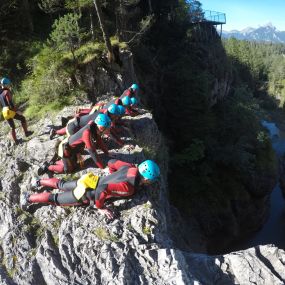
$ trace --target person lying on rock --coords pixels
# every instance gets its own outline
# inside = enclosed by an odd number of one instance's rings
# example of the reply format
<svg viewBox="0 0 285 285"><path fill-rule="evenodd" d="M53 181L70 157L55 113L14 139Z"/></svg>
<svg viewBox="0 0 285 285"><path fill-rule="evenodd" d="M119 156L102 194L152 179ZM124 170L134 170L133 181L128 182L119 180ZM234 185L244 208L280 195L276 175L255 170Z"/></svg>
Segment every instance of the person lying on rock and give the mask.
<svg viewBox="0 0 285 285"><path fill-rule="evenodd" d="M104 103L92 103L90 107L91 108L77 108L75 116L81 116L90 114L90 115L101 109L103 107Z"/></svg>
<svg viewBox="0 0 285 285"><path fill-rule="evenodd" d="M124 107L120 105L112 104L106 109L101 109L90 115L79 117L77 117L69 121L66 127L57 131L53 131L57 134L62 135L67 134L68 137L75 134L76 133L82 128L86 126L90 121L94 121L97 117L100 114L104 114L108 116L110 118L111 122L111 126L109 130L105 132L106 136L114 141L120 146L124 146L124 142L121 140L116 131L118 118L119 120L123 115L124 113L125 115L125 109ZM119 127L123 124L120 120ZM132 149L132 146L127 146L131 149ZM52 140L53 136L52 137L50 136Z"/></svg>
<svg viewBox="0 0 285 285"><path fill-rule="evenodd" d="M105 109L107 109L110 105L114 104L119 105L123 105L127 108L132 108L131 106L127 105L125 105L128 102L126 101L125 100L125 104L122 102L122 98L126 97L132 98L138 94L139 88L138 84L135 83L125 90L119 98L115 98L105 104L100 102L96 104L90 108L84 109L80 109L80 114L89 114L102 108ZM131 114L126 114L129 115Z"/></svg>
<svg viewBox="0 0 285 285"><path fill-rule="evenodd" d="M61 179L56 178L40 179L34 179L31 186L36 187L44 186L64 191L56 194L45 192L30 195L26 191L21 197L21 205L24 210L27 206L33 203L42 203L61 206L91 205L98 209L100 213L106 215L109 219L113 218L113 212L104 206L105 200L114 197L128 197L133 195L141 185L148 185L156 181L160 175L160 171L158 166L153 160L146 160L137 166L133 164L118 160L112 159L108 161L108 167L111 174L103 177L97 176L91 172L83 175L80 179L67 182Z"/></svg>
<svg viewBox="0 0 285 285"><path fill-rule="evenodd" d="M110 119L113 123L120 115L121 117L120 112L118 106L114 104L112 104L107 108L103 108L91 114L82 116L76 116L67 123L66 127L58 130L54 130L52 134L50 134L50 139L53 139L54 135L65 135L70 136L74 134L82 128L86 126L90 121L94 121L99 114L106 114Z"/></svg>
<svg viewBox="0 0 285 285"><path fill-rule="evenodd" d="M125 114L127 116L131 116L133 117L139 115L139 114L136 109L134 109L133 105L132 107L133 98L135 97L132 97L126 96L121 99L123 107L124 105L126 109Z"/></svg>
<svg viewBox="0 0 285 285"><path fill-rule="evenodd" d="M84 162L82 159L81 155L84 151L85 148L95 163L99 168L104 168L102 161L98 157L96 149L99 147L108 157L109 155L108 150L101 137L106 130L110 128L111 124L111 120L107 115L103 114L99 114L94 121L90 121L86 126L82 128L77 132L69 137L65 139L59 144L58 148L57 155L60 160L57 160L54 165L49 165L45 162L43 166L38 169L38 175L41 175L45 173L71 173L77 168L84 168Z"/></svg>
<svg viewBox="0 0 285 285"><path fill-rule="evenodd" d="M121 96L120 98L116 98L112 100L107 103L102 107L103 109L107 108L111 105L113 104L120 105L124 106L126 110L125 111L125 115L130 116L134 116L138 115L137 113L133 112L133 107L131 105L131 98L133 97L127 96Z"/></svg>
<svg viewBox="0 0 285 285"><path fill-rule="evenodd" d="M137 96L137 94L139 90L139 88L138 84L135 83L133 84L128 88L124 91L120 97L120 99L121 99L126 96L130 97L131 98Z"/></svg>
<svg viewBox="0 0 285 285"><path fill-rule="evenodd" d="M130 98L131 102L130 100L130 106L126 112L125 111L126 115L132 116L136 116L142 114L143 114L143 112L139 110L139 102L136 97L134 97Z"/></svg>
<svg viewBox="0 0 285 285"><path fill-rule="evenodd" d="M76 120L79 120L80 117L83 116L90 114L90 115L94 113L100 109L92 104L91 108L86 109L78 108L75 112L75 116L61 117L61 126L51 126L49 135L51 140L53 139L55 135L61 135L59 136L66 135L66 128L67 124Z"/></svg>
<svg viewBox="0 0 285 285"><path fill-rule="evenodd" d="M86 126L89 121L94 120L95 120L99 112L96 111L89 114L88 111L86 114L76 113L75 116L69 118L65 125L66 126L64 126L60 128L53 126L50 131L50 140L52 140L56 135L61 136L65 135L69 136L75 133L83 127ZM85 117L86 119L81 119L81 117ZM87 118L88 116L88 121Z"/></svg>
<svg viewBox="0 0 285 285"><path fill-rule="evenodd" d="M19 111L17 111L15 106L14 105L12 98L11 88L10 87L11 83L10 79L9 79L5 77L1 79L0 101L0 102L2 106L2 113L4 118L8 123L11 129L11 134L12 138L16 145L17 143L18 145L18 139L17 141L15 126L14 119L18 120L20 121L26 137L27 137L33 134L33 132L28 130L26 119Z"/></svg>

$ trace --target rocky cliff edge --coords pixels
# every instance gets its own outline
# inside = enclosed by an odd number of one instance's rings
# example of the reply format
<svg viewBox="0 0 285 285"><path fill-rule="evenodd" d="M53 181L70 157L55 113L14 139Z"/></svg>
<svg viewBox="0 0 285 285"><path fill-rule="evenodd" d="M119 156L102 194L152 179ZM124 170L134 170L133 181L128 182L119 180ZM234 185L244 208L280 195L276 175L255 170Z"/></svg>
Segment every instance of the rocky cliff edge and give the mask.
<svg viewBox="0 0 285 285"><path fill-rule="evenodd" d="M60 121L60 117L70 115L74 112L74 108L66 108L55 118L50 117L38 122L32 128L35 132L33 136L18 146L13 146L8 137L8 129L3 122L0 128L0 208L0 284L67 284L218 284L285 284L285 252L271 245L262 246L221 256L211 256L195 253L190 250L181 250L170 236L180 236L179 227L180 220L174 215L168 202L166 177L168 160L166 147L151 114L147 112L135 118L126 117L132 124L134 136L124 138L136 147L130 152L125 148L118 149L110 143L111 152L119 159L135 163L155 155L162 170L162 177L159 183L150 189L141 189L133 198L115 201L114 206L117 215L116 219L109 221L93 209L86 207L60 207L35 205L24 211L19 207L20 195L23 191L32 192L30 182L40 164L51 158L56 140L49 140L48 125L56 125ZM91 168L72 175L64 176L68 179L73 179L88 171L92 171L99 175L107 175L107 170Z"/></svg>

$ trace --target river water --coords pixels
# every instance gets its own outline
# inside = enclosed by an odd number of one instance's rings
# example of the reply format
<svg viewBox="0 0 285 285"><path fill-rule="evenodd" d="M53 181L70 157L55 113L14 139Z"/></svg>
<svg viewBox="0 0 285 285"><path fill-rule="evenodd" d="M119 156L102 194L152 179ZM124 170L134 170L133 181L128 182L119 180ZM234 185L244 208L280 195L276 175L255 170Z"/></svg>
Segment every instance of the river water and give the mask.
<svg viewBox="0 0 285 285"><path fill-rule="evenodd" d="M259 231L252 234L234 244L230 249L230 251L242 250L259 245L269 244L273 244L280 248L285 249L285 201L283 198L281 190L278 183L275 187L271 195L270 200L270 214L268 219L261 229ZM273 148L275 151L278 158L285 153L285 133L280 131L275 124L265 121L261 121L262 125L267 129L271 139Z"/></svg>

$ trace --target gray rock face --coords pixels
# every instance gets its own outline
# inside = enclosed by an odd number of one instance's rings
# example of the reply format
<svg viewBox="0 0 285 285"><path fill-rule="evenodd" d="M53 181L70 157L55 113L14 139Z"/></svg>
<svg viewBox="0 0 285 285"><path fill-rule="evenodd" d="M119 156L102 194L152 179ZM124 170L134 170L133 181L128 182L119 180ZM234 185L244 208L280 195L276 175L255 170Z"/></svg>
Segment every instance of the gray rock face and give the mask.
<svg viewBox="0 0 285 285"><path fill-rule="evenodd" d="M30 184L38 166L45 160L51 158L56 139L49 141L48 132L44 133L46 126L60 121L60 116L38 122L33 128L36 133L25 142L15 147L1 129L0 156L0 255L1 259L0 270L0 284L52 284L159 284L285 284L285 252L271 245L262 246L222 256L212 256L194 253L189 250L190 245L185 242L182 250L175 247L172 237L175 236L178 242L181 235L179 227L181 221L178 213L170 208L167 197L167 152L162 138L149 112L134 118L128 117L134 131L134 137L125 136L126 140L135 145L135 150L129 151L124 147L119 149L110 143L111 151L117 158L136 163L140 162L145 158L154 158L159 162L162 172L162 177L159 184L147 189L141 189L132 199L116 200L112 206L117 215L116 219L108 221L95 210L88 207L61 207L37 205L32 206L27 213L19 207L20 194L24 191L32 192ZM88 171L93 171L99 175L107 175L107 169L90 168L76 174L77 176ZM67 108L59 114L65 116L73 113L74 108Z"/></svg>
<svg viewBox="0 0 285 285"><path fill-rule="evenodd" d="M91 61L87 64L85 66L81 73L82 74L80 78L77 78L79 83L84 83L84 86L87 86L88 91L90 100L95 102L102 94L110 93L114 93L118 95L121 95L123 91L133 83L138 81L134 69L133 61L133 57L132 53L126 50L122 50L119 55L121 63L121 66L115 63L112 63L112 67L108 68L109 65L96 61Z"/></svg>

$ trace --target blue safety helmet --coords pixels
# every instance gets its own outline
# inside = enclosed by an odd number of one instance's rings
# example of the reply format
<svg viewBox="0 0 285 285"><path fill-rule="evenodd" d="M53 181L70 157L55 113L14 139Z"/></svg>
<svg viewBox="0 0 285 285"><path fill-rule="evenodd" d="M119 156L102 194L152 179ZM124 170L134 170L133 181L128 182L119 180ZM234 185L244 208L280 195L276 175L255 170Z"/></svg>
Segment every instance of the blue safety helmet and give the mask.
<svg viewBox="0 0 285 285"><path fill-rule="evenodd" d="M137 105L138 104L138 100L134 97L132 97L131 100L131 105Z"/></svg>
<svg viewBox="0 0 285 285"><path fill-rule="evenodd" d="M3 85L7 85L11 84L11 81L7 78L5 77L1 79L1 84Z"/></svg>
<svg viewBox="0 0 285 285"><path fill-rule="evenodd" d="M109 109L107 109L110 114L115 115L120 115L120 111L119 110L118 105L114 104L112 104L107 108Z"/></svg>
<svg viewBox="0 0 285 285"><path fill-rule="evenodd" d="M117 105L117 106L119 110L119 115L124 115L125 114L125 110L126 110L124 106L120 105Z"/></svg>
<svg viewBox="0 0 285 285"><path fill-rule="evenodd" d="M106 128L110 128L111 124L111 119L105 114L99 114L94 121L98 126L101 126Z"/></svg>
<svg viewBox="0 0 285 285"><path fill-rule="evenodd" d="M150 160L147 160L139 164L138 168L139 172L145 179L154 181L157 180L160 174L160 170L159 167L154 161Z"/></svg>
<svg viewBox="0 0 285 285"><path fill-rule="evenodd" d="M131 89L135 90L136 91L140 90L139 89L139 88L138 84L135 83L131 85Z"/></svg>
<svg viewBox="0 0 285 285"><path fill-rule="evenodd" d="M123 105L125 106L129 106L131 103L131 98L128 96L126 96L121 99Z"/></svg>

